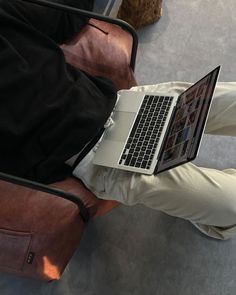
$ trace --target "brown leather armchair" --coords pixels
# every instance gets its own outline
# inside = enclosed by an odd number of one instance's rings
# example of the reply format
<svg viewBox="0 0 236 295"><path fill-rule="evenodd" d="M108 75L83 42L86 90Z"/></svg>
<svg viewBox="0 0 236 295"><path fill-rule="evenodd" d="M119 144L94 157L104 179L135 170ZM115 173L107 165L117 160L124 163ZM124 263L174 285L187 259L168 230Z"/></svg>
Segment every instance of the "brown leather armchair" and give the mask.
<svg viewBox="0 0 236 295"><path fill-rule="evenodd" d="M60 182L49 185L45 185L2 173L0 171L0 270L31 277L43 279L49 281L59 279L65 267L78 245L86 223L90 218L102 215L119 205L116 201L110 201L100 200L88 190L79 180L72 177ZM127 89L135 85L134 70L137 46L138 42L135 31L125 22L89 12L43 0L22 0L39 5L43 5L56 9L60 9L89 17L89 22L75 37L66 44L61 45L67 62L93 75L98 75L106 77L112 80L118 89Z"/></svg>

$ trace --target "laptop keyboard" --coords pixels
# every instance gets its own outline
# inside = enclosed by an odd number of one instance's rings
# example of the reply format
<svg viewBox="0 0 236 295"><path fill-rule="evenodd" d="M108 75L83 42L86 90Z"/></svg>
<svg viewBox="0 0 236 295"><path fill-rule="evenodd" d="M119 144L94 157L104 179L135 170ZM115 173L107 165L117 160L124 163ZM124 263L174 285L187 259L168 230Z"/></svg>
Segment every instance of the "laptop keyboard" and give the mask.
<svg viewBox="0 0 236 295"><path fill-rule="evenodd" d="M157 96L146 95L143 101L130 134L120 158L119 163L121 165L139 168L148 169L150 168L165 122L170 108L173 97L169 97Z"/></svg>

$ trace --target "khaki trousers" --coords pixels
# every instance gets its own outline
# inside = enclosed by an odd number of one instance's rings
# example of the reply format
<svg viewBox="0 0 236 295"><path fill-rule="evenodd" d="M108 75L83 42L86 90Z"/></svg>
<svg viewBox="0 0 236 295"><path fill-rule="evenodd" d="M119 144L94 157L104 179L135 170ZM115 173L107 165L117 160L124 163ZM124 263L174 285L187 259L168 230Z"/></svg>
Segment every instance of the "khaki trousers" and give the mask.
<svg viewBox="0 0 236 295"><path fill-rule="evenodd" d="M221 171L213 169L197 167L191 163L188 163L155 176L150 176L97 166L92 164L92 159L94 152L93 150L74 170L74 175L82 180L87 187L99 198L116 200L127 205L142 204L148 207L162 211L172 216L180 217L190 221L203 232L209 236L220 239L225 239L236 236L236 169L228 169ZM218 83L216 89L205 132L209 134L236 136L236 83ZM181 93L192 84L181 82L171 82L148 86L136 87L132 89L139 91L157 91ZM236 146L235 153L234 157L236 157Z"/></svg>

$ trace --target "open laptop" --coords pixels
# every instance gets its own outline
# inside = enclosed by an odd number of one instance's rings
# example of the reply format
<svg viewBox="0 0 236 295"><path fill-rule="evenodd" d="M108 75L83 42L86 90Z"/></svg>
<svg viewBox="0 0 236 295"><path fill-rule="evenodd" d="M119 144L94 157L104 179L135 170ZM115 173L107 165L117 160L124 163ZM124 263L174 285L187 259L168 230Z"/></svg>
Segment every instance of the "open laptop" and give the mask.
<svg viewBox="0 0 236 295"><path fill-rule="evenodd" d="M114 125L107 129L97 150L94 159L94 164L146 174L155 174L175 167L193 160L197 156L213 96L220 69L220 65L204 77L181 94L181 95L150 92L150 93L127 90L122 90L118 92L118 101L113 114Z"/></svg>

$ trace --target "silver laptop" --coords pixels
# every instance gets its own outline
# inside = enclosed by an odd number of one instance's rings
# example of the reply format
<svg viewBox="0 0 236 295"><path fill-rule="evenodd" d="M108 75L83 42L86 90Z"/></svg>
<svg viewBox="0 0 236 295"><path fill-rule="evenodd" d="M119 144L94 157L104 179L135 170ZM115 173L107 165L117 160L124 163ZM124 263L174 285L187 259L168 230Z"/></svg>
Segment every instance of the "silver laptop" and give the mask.
<svg viewBox="0 0 236 295"><path fill-rule="evenodd" d="M148 93L129 90L122 90L118 92L118 102L116 106L112 117L114 124L105 131L103 138L96 152L94 159L94 164L151 175L164 171L193 160L197 156L212 100L215 87L220 69L220 65L180 95L159 93L152 92Z"/></svg>

